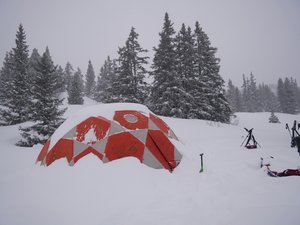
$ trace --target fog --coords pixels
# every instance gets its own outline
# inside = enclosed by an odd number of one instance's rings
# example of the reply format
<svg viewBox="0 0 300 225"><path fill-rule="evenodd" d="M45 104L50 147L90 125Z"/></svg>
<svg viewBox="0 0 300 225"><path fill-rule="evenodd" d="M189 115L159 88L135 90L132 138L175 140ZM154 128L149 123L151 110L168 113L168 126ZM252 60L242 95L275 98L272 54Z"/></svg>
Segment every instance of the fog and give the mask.
<svg viewBox="0 0 300 225"><path fill-rule="evenodd" d="M75 67L80 67L85 74L89 59L91 60L97 75L108 54L113 58L117 57L117 48L124 45L132 26L136 28L141 46L149 50L149 55L152 59L153 47L158 45L159 39L159 33L162 28L164 15L167 11L173 24L177 32L183 23L194 29L195 22L199 21L200 25L209 36L212 46L218 48L217 55L221 60L221 68L220 73L226 82L229 78L233 80L234 84L241 85L243 73L247 76L252 72L256 78L257 82L276 83L279 77L293 77L300 80L300 1L296 0L250 0L181 0L111 0L107 1L97 0L80 1L76 0L53 0L49 1L39 0L0 0L0 59L1 67L6 52L11 50L15 45L15 35L19 24L22 23L26 32L29 49L37 48L42 54L46 47L49 47L54 63L64 66L68 60Z"/></svg>

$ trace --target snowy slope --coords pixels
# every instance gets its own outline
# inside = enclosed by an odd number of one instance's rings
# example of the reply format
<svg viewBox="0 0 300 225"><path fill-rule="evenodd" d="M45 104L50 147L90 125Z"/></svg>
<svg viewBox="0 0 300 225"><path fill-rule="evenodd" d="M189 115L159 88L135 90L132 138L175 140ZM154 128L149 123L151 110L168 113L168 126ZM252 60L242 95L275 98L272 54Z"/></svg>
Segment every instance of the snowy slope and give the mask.
<svg viewBox="0 0 300 225"><path fill-rule="evenodd" d="M20 148L13 144L19 139L18 126L0 127L0 147L2 154L0 158L0 225L83 225L197 225L201 224L208 225L298 225L300 221L300 177L275 178L267 176L265 169L260 167L260 157L264 157L266 162L271 163L272 169L277 170L300 167L300 157L295 149L290 148L290 138L284 123L292 124L293 120L300 119L300 115L277 114L282 124L268 124L269 113L237 113L239 124L235 126L206 121L163 118L179 137L181 142L179 149L183 155L182 161L172 174L165 170L156 170L139 163L136 158L125 158L104 164L93 155L89 155L77 162L74 167L69 167L65 159L58 160L48 167L42 167L34 163L42 145L31 148ZM249 150L239 147L247 135L243 127L254 128L254 135L262 147L256 150ZM199 153L204 153L205 172L199 175L200 160ZM70 106L65 116L76 113L85 106ZM91 100L87 105L94 105Z"/></svg>

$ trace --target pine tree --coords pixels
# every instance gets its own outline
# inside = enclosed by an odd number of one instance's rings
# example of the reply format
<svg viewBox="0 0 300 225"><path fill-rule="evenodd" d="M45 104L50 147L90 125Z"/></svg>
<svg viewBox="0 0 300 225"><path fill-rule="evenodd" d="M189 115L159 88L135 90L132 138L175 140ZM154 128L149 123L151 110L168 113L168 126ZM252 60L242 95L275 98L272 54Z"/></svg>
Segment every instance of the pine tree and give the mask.
<svg viewBox="0 0 300 225"><path fill-rule="evenodd" d="M195 37L196 35L196 69L199 81L199 101L200 109L202 109L201 116L203 119L207 119L215 121L225 122L228 123L230 119L231 111L230 106L225 97L224 81L219 73L220 67L219 65L220 59L216 58L216 54L217 48L212 47L208 37L206 33L201 29L198 22L196 22Z"/></svg>
<svg viewBox="0 0 300 225"><path fill-rule="evenodd" d="M13 55L12 51L8 52L7 51L5 58L3 62L3 67L1 68L0 75L0 105L6 105L7 101L9 98L9 91L11 87L14 76L13 69L14 71ZM0 123L1 125L1 121Z"/></svg>
<svg viewBox="0 0 300 225"><path fill-rule="evenodd" d="M236 112L242 112L244 108L244 104L243 102L242 95L238 87L235 88L235 92L236 108Z"/></svg>
<svg viewBox="0 0 300 225"><path fill-rule="evenodd" d="M64 69L60 66L59 65L56 69L56 74L58 81L57 86L57 90L56 88L57 93L61 93L66 91L66 83Z"/></svg>
<svg viewBox="0 0 300 225"><path fill-rule="evenodd" d="M119 48L118 54L119 56L117 61L119 65L116 72L116 78L113 83L113 95L114 101L125 102L144 103L147 96L147 85L145 79L147 72L145 67L148 63L148 57L142 55L148 51L143 49L138 42L138 37L139 35L135 32L135 28L132 27L128 38L126 42L124 47Z"/></svg>
<svg viewBox="0 0 300 225"><path fill-rule="evenodd" d="M279 104L277 98L269 86L263 83L258 85L258 96L259 102L258 100L259 106L259 111L268 112L278 112L279 110Z"/></svg>
<svg viewBox="0 0 300 225"><path fill-rule="evenodd" d="M78 68L73 77L71 81L68 93L69 97L68 98L68 103L71 104L82 104L84 103L83 94L84 88L82 74L80 69Z"/></svg>
<svg viewBox="0 0 300 225"><path fill-rule="evenodd" d="M197 86L195 73L194 66L194 41L191 29L189 26L186 30L185 24L182 24L182 27L175 39L176 66L176 73L180 80L180 86L178 86L178 89L181 89L182 94L178 100L181 104L178 106L182 113L180 118L197 118L198 107L193 96L197 94Z"/></svg>
<svg viewBox="0 0 300 225"><path fill-rule="evenodd" d="M116 69L116 64L115 60L111 60L109 56L108 56L100 70L100 73L97 79L96 89L95 98L96 101L106 103L110 103L114 102L113 95L113 84L116 78L116 73L115 75Z"/></svg>
<svg viewBox="0 0 300 225"><path fill-rule="evenodd" d="M213 109L209 101L210 89L209 84L210 82L209 73L207 73L207 69L205 60L207 49L207 48L210 44L208 37L203 31L198 21L197 21L195 25L194 38L195 36L195 70L197 81L197 87L198 91L195 94L195 101L197 102L198 108L197 118L200 119L210 119L210 115L213 113Z"/></svg>
<svg viewBox="0 0 300 225"><path fill-rule="evenodd" d="M272 110L270 117L269 118L269 123L280 123L279 119L278 118Z"/></svg>
<svg viewBox="0 0 300 225"><path fill-rule="evenodd" d="M175 32L173 28L173 24L169 18L168 13L166 13L164 18L164 22L162 30L159 34L160 38L159 44L157 48L154 48L154 52L155 52L152 66L153 70L152 72L153 82L150 96L148 100L148 105L151 110L155 113L160 115L172 117L182 117L184 112L180 108L180 100L183 94L185 94L182 88L180 78L176 71L176 56L174 38Z"/></svg>
<svg viewBox="0 0 300 225"><path fill-rule="evenodd" d="M295 90L292 79L286 78L285 77L284 85L285 93L286 95L283 112L286 113L292 114L296 114L296 95Z"/></svg>
<svg viewBox="0 0 300 225"><path fill-rule="evenodd" d="M227 100L229 103L231 107L231 109L233 112L237 112L237 101L236 88L233 84L231 80L229 78L228 84L228 88L225 95Z"/></svg>
<svg viewBox="0 0 300 225"><path fill-rule="evenodd" d="M248 90L248 100L247 104L248 112L257 112L259 111L258 106L259 105L258 100L258 92L256 82L253 73L250 73L250 76Z"/></svg>
<svg viewBox="0 0 300 225"><path fill-rule="evenodd" d="M286 99L286 94L283 81L282 78L279 78L279 79L277 83L277 94L278 100L280 104L281 112L285 112L284 111L285 106L284 106Z"/></svg>
<svg viewBox="0 0 300 225"><path fill-rule="evenodd" d="M86 80L85 91L85 95L88 97L93 98L95 90L96 83L95 80L95 74L93 66L90 59L89 59L88 66L86 74Z"/></svg>
<svg viewBox="0 0 300 225"><path fill-rule="evenodd" d="M51 58L48 46L41 59L37 63L35 70L35 75L32 80L32 87L33 97L34 101L32 105L33 113L31 117L32 125L25 127L20 128L22 139L16 144L22 146L32 146L36 144L44 144L54 132L63 121L62 116L66 109L60 109L63 99L60 99L57 94L58 93L57 89L59 85L58 84L60 81L57 76L56 69Z"/></svg>
<svg viewBox="0 0 300 225"><path fill-rule="evenodd" d="M16 46L13 50L12 56L13 66L12 75L13 73L13 78L6 88L7 93L6 94L7 98L4 105L5 107L0 110L1 123L4 125L11 125L21 123L27 121L29 115L28 113L30 105L30 85L28 75L28 67L29 61L28 50L28 46L26 43L26 35L22 24L20 24L16 35Z"/></svg>
<svg viewBox="0 0 300 225"><path fill-rule="evenodd" d="M65 79L63 80L65 80L66 90L69 91L71 84L73 78L74 70L72 66L68 61L65 67L64 74Z"/></svg>

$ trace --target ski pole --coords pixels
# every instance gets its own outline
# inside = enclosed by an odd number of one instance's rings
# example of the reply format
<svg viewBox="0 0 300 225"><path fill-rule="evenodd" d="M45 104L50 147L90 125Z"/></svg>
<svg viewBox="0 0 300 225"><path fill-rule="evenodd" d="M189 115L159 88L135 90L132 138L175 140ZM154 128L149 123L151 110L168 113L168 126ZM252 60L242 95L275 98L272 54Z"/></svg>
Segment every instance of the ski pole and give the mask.
<svg viewBox="0 0 300 225"><path fill-rule="evenodd" d="M261 164L260 166L262 169L263 165L263 158L261 156L260 160L261 158Z"/></svg>
<svg viewBox="0 0 300 225"><path fill-rule="evenodd" d="M201 159L201 167L199 173L203 172L204 171L203 160L203 154L205 153L201 153L200 155Z"/></svg>
<svg viewBox="0 0 300 225"><path fill-rule="evenodd" d="M289 133L291 138L292 138L292 136L290 130L290 129L287 123L286 124L286 129L287 129Z"/></svg>

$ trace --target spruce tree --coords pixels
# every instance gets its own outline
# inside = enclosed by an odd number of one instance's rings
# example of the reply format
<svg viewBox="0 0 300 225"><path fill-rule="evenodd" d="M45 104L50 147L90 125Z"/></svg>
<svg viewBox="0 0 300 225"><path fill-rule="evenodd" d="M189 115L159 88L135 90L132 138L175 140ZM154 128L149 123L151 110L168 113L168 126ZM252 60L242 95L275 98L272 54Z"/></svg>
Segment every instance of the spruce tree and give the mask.
<svg viewBox="0 0 300 225"><path fill-rule="evenodd" d="M7 98L4 105L5 107L0 110L0 115L1 121L3 125L11 125L21 123L27 121L29 115L28 113L30 105L30 84L28 76L28 65L29 63L28 46L26 43L26 35L22 24L20 24L16 36L16 46L12 52L12 59L13 63L12 70L13 78L6 88L7 93L6 94Z"/></svg>
<svg viewBox="0 0 300 225"><path fill-rule="evenodd" d="M58 81L57 88L57 93L61 93L66 91L66 83L64 70L61 66L57 66L55 71L57 76Z"/></svg>
<svg viewBox="0 0 300 225"><path fill-rule="evenodd" d="M258 85L258 97L259 101L258 102L259 106L259 110L257 111L268 112L278 112L279 110L279 104L277 98L269 86L263 83Z"/></svg>
<svg viewBox="0 0 300 225"><path fill-rule="evenodd" d="M69 89L71 85L72 80L73 78L74 70L71 64L72 63L67 62L66 67L65 65L64 73L65 87L68 92L69 90Z"/></svg>
<svg viewBox="0 0 300 225"><path fill-rule="evenodd" d="M286 94L284 106L284 111L282 112L292 114L296 114L296 95L295 90L292 79L286 78L285 79L284 84L285 94Z"/></svg>
<svg viewBox="0 0 300 225"><path fill-rule="evenodd" d="M153 78L153 81L150 96L148 100L148 105L151 110L155 113L160 115L172 117L179 117L183 116L184 112L180 109L180 100L183 94L185 94L182 88L180 78L176 71L176 60L175 43L174 38L175 32L173 28L173 24L169 18L168 13L166 13L164 18L164 22L162 30L159 34L160 38L159 44L157 48L154 48L154 57L152 66L153 70L151 74Z"/></svg>
<svg viewBox="0 0 300 225"><path fill-rule="evenodd" d="M84 102L83 96L84 92L84 88L82 74L80 69L78 68L73 77L71 81L68 93L69 97L68 98L68 103L71 104L83 104Z"/></svg>
<svg viewBox="0 0 300 225"><path fill-rule="evenodd" d="M229 78L228 84L228 88L226 92L226 98L229 103L231 107L231 109L233 112L237 112L238 109L237 105L237 101L236 88L233 84L231 80Z"/></svg>
<svg viewBox="0 0 300 225"><path fill-rule="evenodd" d="M97 79L96 89L95 98L96 101L106 103L110 103L114 102L113 89L113 84L116 78L116 64L115 60L111 60L109 56L108 56L100 70L100 73Z"/></svg>
<svg viewBox="0 0 300 225"><path fill-rule="evenodd" d="M285 112L285 104L286 98L287 98L285 89L284 84L282 78L279 78L279 79L277 83L277 94L278 100L280 104L280 106L281 112Z"/></svg>
<svg viewBox="0 0 300 225"><path fill-rule="evenodd" d="M269 118L269 123L280 123L280 122L278 118L272 110L271 113L271 114Z"/></svg>
<svg viewBox="0 0 300 225"><path fill-rule="evenodd" d="M31 120L32 124L29 126L20 127L22 139L16 144L22 146L32 146L36 144L44 144L54 132L63 121L62 116L66 109L61 109L60 105L62 104L63 99L60 99L57 93L58 84L60 81L57 76L56 69L51 58L50 53L48 47L41 58L37 63L35 70L35 75L32 80L32 91L34 100L32 106L32 113Z"/></svg>
<svg viewBox="0 0 300 225"><path fill-rule="evenodd" d="M88 66L86 74L86 80L85 91L85 95L88 97L93 98L95 90L96 83L95 80L95 74L93 66L90 59L89 59Z"/></svg>
<svg viewBox="0 0 300 225"><path fill-rule="evenodd" d="M148 51L144 49L139 45L138 38L139 35L135 32L135 28L132 27L128 38L126 42L124 47L119 48L118 54L119 56L117 61L118 63L118 67L116 73L116 78L113 83L113 95L114 101L125 102L144 103L147 96L147 82L146 84L145 79L147 72L145 67L148 63L148 57L142 55Z"/></svg>
<svg viewBox="0 0 300 225"><path fill-rule="evenodd" d="M216 54L217 48L211 46L210 40L205 32L201 28L198 22L196 22L195 36L196 36L195 46L196 50L196 69L198 78L199 94L198 100L199 108L202 109L200 116L206 119L228 123L230 119L231 111L230 106L225 96L224 81L219 73L220 67L219 62L221 61L215 56Z"/></svg>
<svg viewBox="0 0 300 225"><path fill-rule="evenodd" d="M194 41L191 29L189 26L187 29L183 23L181 29L178 33L175 39L176 67L176 73L180 81L178 88L182 93L178 102L181 102L178 106L182 113L181 112L180 118L197 118L198 108L194 96L197 95L198 90L197 89L197 82L195 74L194 65L194 61L195 56L194 51Z"/></svg>
<svg viewBox="0 0 300 225"><path fill-rule="evenodd" d="M210 82L209 73L207 73L207 69L205 60L207 48L210 44L208 37L204 32L200 26L198 20L195 24L194 36L195 40L195 47L194 45L195 51L195 71L197 82L197 87L198 91L195 94L195 101L197 102L198 108L197 119L211 119L210 116L213 112L213 109L210 105L209 98L210 89L209 84Z"/></svg>
<svg viewBox="0 0 300 225"><path fill-rule="evenodd" d="M14 71L13 55L12 51L8 52L7 51L5 58L3 62L3 67L1 68L0 75L0 105L6 105L7 102L9 98L9 91L11 87L14 76L13 69ZM0 123L1 125L1 121Z"/></svg>
<svg viewBox="0 0 300 225"><path fill-rule="evenodd" d="M258 92L256 82L253 73L250 73L250 76L248 90L248 100L247 104L248 108L247 111L250 112L257 112L259 111L258 106Z"/></svg>

